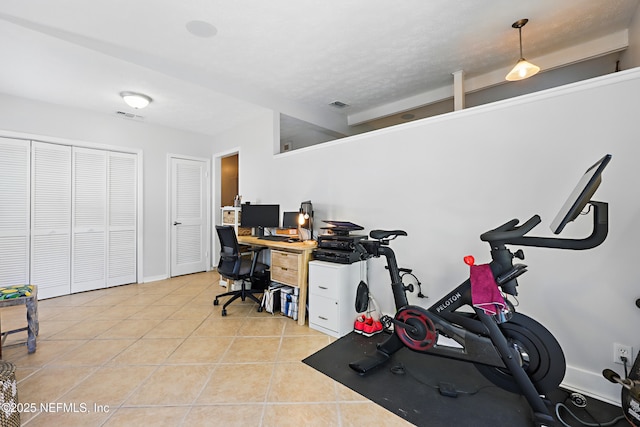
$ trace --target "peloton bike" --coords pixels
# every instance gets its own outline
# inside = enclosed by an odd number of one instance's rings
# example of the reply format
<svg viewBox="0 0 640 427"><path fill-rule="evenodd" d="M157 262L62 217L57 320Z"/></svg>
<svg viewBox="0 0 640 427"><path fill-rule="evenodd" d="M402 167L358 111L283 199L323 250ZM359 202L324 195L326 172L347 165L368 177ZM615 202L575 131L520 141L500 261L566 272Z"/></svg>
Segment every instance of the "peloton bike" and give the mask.
<svg viewBox="0 0 640 427"><path fill-rule="evenodd" d="M512 258L525 259L522 249L512 252L506 245L579 250L594 248L605 240L608 232L608 204L590 200L601 182L602 172L612 157L607 154L587 170L551 225L554 234L559 234L568 223L576 219L588 204L593 215L593 229L591 235L582 239L525 236L542 221L537 214L518 227L519 220L514 219L482 234L480 239L489 243L492 260L489 265L497 286L505 297L506 309L496 315L491 315L473 305L470 278L462 283L428 308L408 304L406 292L410 287L403 284L394 251L389 247L389 242L399 236L407 236L403 230L372 230L369 239L360 241L363 259L385 256L397 313L394 317L384 316L381 320L388 330L393 324L393 334L377 346L376 352L348 365L362 376L392 359L393 354L405 346L412 350L473 363L482 375L501 388L524 396L533 410L533 421L537 427L557 425L542 396L559 386L564 377L566 366L564 354L558 342L546 328L532 318L516 312L508 297L517 295L518 277L527 271L527 265L514 263ZM439 335L454 340L459 346L438 344Z"/></svg>

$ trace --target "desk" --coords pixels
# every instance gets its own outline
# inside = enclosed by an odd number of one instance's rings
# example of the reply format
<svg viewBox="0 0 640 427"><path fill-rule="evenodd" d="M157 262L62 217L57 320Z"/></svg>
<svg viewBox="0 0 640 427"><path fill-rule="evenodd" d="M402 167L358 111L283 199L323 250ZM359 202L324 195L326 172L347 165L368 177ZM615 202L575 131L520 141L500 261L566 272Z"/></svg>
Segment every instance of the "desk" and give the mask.
<svg viewBox="0 0 640 427"><path fill-rule="evenodd" d="M295 283L287 283L299 288L298 325L304 325L306 316L306 304L308 285L308 264L311 259L312 253L317 246L317 241L293 242L267 240L252 236L237 236L238 243L246 245L261 247L265 247L279 252L297 254L299 257L297 276L294 280Z"/></svg>

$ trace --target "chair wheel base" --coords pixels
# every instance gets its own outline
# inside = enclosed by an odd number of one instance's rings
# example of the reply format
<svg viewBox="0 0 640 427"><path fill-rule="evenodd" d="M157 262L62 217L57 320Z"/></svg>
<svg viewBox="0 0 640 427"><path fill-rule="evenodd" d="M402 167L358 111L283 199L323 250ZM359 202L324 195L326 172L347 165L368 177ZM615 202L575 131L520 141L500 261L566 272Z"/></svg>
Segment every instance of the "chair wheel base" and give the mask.
<svg viewBox="0 0 640 427"><path fill-rule="evenodd" d="M257 310L257 312L262 312L263 311L263 307L261 306L259 306Z"/></svg>
<svg viewBox="0 0 640 427"><path fill-rule="evenodd" d="M219 304L219 302L216 298L213 302L214 307L215 306L218 306Z"/></svg>
<svg viewBox="0 0 640 427"><path fill-rule="evenodd" d="M226 316L227 314L226 308L225 310L224 308L221 312L222 316Z"/></svg>

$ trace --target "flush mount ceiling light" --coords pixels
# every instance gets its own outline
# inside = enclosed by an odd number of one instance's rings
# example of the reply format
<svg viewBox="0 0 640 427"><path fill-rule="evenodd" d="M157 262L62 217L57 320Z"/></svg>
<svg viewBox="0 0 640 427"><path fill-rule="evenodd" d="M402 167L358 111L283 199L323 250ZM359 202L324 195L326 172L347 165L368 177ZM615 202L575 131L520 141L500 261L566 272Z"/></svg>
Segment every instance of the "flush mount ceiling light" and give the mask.
<svg viewBox="0 0 640 427"><path fill-rule="evenodd" d="M528 21L528 19L521 19L512 24L512 28L517 28L519 32L520 48L520 58L518 62L515 66L507 75L505 79L509 81L516 81L525 79L530 77L534 75L540 71L539 67L525 60L522 53L522 28Z"/></svg>
<svg viewBox="0 0 640 427"><path fill-rule="evenodd" d="M152 100L149 96L143 94L127 91L119 93L121 97L122 97L126 104L133 108L137 109L141 109L146 107Z"/></svg>

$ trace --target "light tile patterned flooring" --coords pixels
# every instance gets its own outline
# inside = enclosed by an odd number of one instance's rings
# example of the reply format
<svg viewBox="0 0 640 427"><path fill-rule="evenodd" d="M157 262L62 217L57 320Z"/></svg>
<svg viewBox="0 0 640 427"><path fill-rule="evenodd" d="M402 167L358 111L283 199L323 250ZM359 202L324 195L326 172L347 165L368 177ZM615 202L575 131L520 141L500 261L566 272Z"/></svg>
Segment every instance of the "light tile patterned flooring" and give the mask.
<svg viewBox="0 0 640 427"><path fill-rule="evenodd" d="M148 283L122 286L39 301L40 332L35 353L29 355L25 346L26 332L9 335L3 350L3 359L15 363L20 403L28 408L35 407L36 412L22 412L21 423L30 427L55 425L74 426L360 426L402 426L410 424L301 362L304 358L331 343L334 339L283 316L256 312L257 305L249 301L231 303L226 318L220 315L221 306L211 305L215 295L226 291L218 283L218 273L207 272ZM26 324L25 306L3 308L0 312L3 331L21 327ZM44 404L48 412L40 410Z"/></svg>

